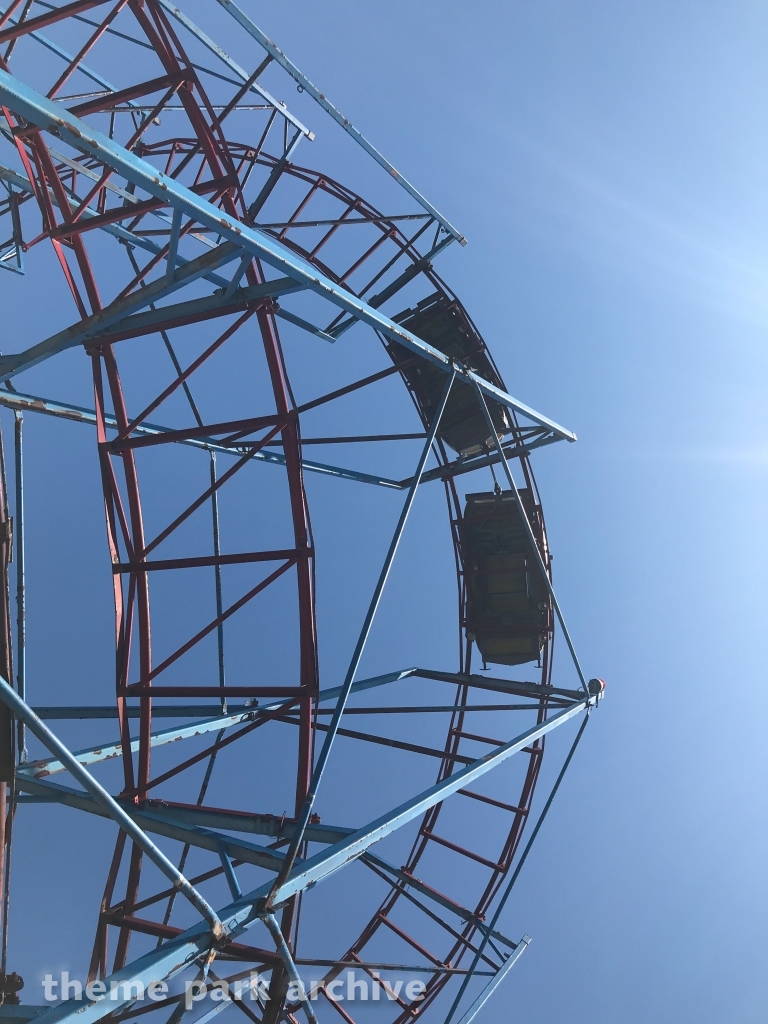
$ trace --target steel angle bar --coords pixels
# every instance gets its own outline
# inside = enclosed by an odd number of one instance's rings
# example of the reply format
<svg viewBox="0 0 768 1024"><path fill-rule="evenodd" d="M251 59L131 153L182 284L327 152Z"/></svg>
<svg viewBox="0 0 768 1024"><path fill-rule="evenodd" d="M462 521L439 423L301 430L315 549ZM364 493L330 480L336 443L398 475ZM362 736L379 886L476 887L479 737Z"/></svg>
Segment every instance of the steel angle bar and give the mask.
<svg viewBox="0 0 768 1024"><path fill-rule="evenodd" d="M426 483L435 480L445 480L454 478L488 466L496 465L500 461L498 455L493 454L487 456L475 457L465 460L460 458L431 470L423 475L422 482ZM554 443L562 439L552 433L548 433L543 436L518 444L505 444L505 453L508 458L517 458ZM403 487L408 486L410 479L399 481Z"/></svg>
<svg viewBox="0 0 768 1024"><path fill-rule="evenodd" d="M246 251L299 282L401 345L426 359L448 374L458 371L459 378L475 385L481 392L569 441L576 441L575 434L466 369L459 367L445 354L417 337L319 271L306 260L269 235L239 221L159 170L6 72L0 70L0 100L29 122L55 135L76 149L93 156L145 191L219 234L241 253ZM34 347L29 352L0 358L0 380L9 378L40 359L55 354L54 348L39 354Z"/></svg>
<svg viewBox="0 0 768 1024"><path fill-rule="evenodd" d="M393 738L355 731L339 727L337 735L362 741L432 757L445 761L466 764L472 763L473 758L456 753L447 753L444 748L430 747L411 743ZM300 719L289 714L280 716L278 720L289 724L300 725ZM315 727L317 731L330 732L330 726L318 722Z"/></svg>
<svg viewBox="0 0 768 1024"><path fill-rule="evenodd" d="M233 997L227 994L224 998L215 1003L212 1008L196 1019L195 1024L207 1024L225 1009L231 1005L233 1001Z"/></svg>
<svg viewBox="0 0 768 1024"><path fill-rule="evenodd" d="M134 234L118 224L102 224L99 229L122 241L156 255L162 253L162 248L148 239ZM0 164L0 178L28 192L33 195L32 185L27 177L8 167ZM214 273L204 274L204 279L220 288L226 289L228 283L226 279ZM48 186L47 190L50 199L55 206L59 206L58 198L52 188ZM84 220L99 216L96 212L88 208L81 214ZM182 266L191 261L177 255L177 266ZM80 206L72 197L69 203L70 210L76 210ZM151 212L155 216L167 217L163 210L156 210ZM199 240L204 241L200 236L195 236Z"/></svg>
<svg viewBox="0 0 768 1024"><path fill-rule="evenodd" d="M417 668L413 673L419 677L494 691L524 696L530 696L539 700L550 695L560 696L573 700L581 700L583 696L583 691L549 686L536 683L508 680L471 674L443 672L429 669Z"/></svg>
<svg viewBox="0 0 768 1024"><path fill-rule="evenodd" d="M68 156L59 152L54 147L48 147L48 152L54 160L69 167L80 175L89 178L95 182L100 180L102 176L90 168ZM104 183L103 188L119 196L130 204L136 205L140 200L134 194L108 180ZM154 211L150 211L152 215L164 220L170 228L172 219L165 210L159 209ZM72 202L78 200L75 195L70 193ZM97 215L95 210L92 215Z"/></svg>
<svg viewBox="0 0 768 1024"><path fill-rule="evenodd" d="M317 1024L317 1020L293 959L292 955L278 923L273 914L270 913L264 916L263 920L269 931L284 962L288 976L295 988L300 1002L307 1018L309 1024Z"/></svg>
<svg viewBox="0 0 768 1024"><path fill-rule="evenodd" d="M248 17L232 0L218 0L221 5L284 69L297 83L301 89L305 91L384 169L455 239L465 246L466 240L463 235L446 220L415 188L340 112ZM160 0L164 7L169 10L173 9L168 0Z"/></svg>
<svg viewBox="0 0 768 1024"><path fill-rule="evenodd" d="M162 6L238 77L244 82L249 81L252 76L236 63L230 56L177 7L166 0L160 0ZM312 141L315 135L297 119L287 108L284 103L271 96L258 82L254 81L249 87L249 90L258 94L303 135Z"/></svg>
<svg viewBox="0 0 768 1024"><path fill-rule="evenodd" d="M0 165L0 179L23 190L28 193L33 194L32 186L28 178L23 174L15 170L4 165Z"/></svg>
<svg viewBox="0 0 768 1024"><path fill-rule="evenodd" d="M236 288L229 297L218 291L212 295L171 305L161 306L146 312L129 315L114 323L102 332L89 336L89 340L95 343L118 341L159 331L190 322L196 323L209 318L239 312L250 303L266 296L277 296L301 290L302 286L291 278L284 278L242 288Z"/></svg>
<svg viewBox="0 0 768 1024"><path fill-rule="evenodd" d="M231 841L234 845L227 851L237 859L276 871L282 862L285 854L219 834L221 829L281 839L291 837L296 822L287 821L281 816L175 804L160 800L146 800L138 807L128 802L121 804L129 815L147 831L156 833L215 852L219 841ZM46 802L53 802L102 817L107 816L106 811L87 794L63 785L20 773L17 777L17 786L31 797ZM332 825L310 824L307 830L308 841L330 845L352 834L355 829ZM202 841L196 841L193 835L207 837Z"/></svg>
<svg viewBox="0 0 768 1024"><path fill-rule="evenodd" d="M33 707L33 711L43 720L104 719L117 719L118 711L115 705L107 706L45 706ZM153 707L153 718L200 718L211 710L210 705L163 705L155 703ZM353 686L353 693L397 681L414 675L415 669L407 669L356 682ZM242 714L254 715L264 711L264 707L257 708L241 705L236 707L230 706L228 715L219 717L227 719ZM321 691L318 697L319 701L334 699L341 692L339 687ZM132 706L125 709L128 718L139 718L142 710L137 706ZM218 723L220 718L207 719L213 723ZM221 727L215 724L212 728Z"/></svg>
<svg viewBox="0 0 768 1024"><path fill-rule="evenodd" d="M206 252L178 269L172 280L164 276L152 282L144 288L119 299L83 320L53 335L19 355L11 355L0 358L0 368L10 368L10 373L0 374L4 380L15 374L67 349L80 345L96 337L132 313L162 299L173 292L205 276L209 271L218 269L241 256L242 250L234 243L226 242L214 249Z"/></svg>
<svg viewBox="0 0 768 1024"><path fill-rule="evenodd" d="M175 208L172 220L168 249L166 273L166 279L169 285L173 283L178 246L181 229L182 212Z"/></svg>
<svg viewBox="0 0 768 1024"><path fill-rule="evenodd" d="M156 811L165 820L183 825L268 836L272 838L290 838L295 828L295 822L273 814L264 814L171 803L161 800L148 800L142 805L142 809L152 812ZM310 841L329 845L342 839L354 832L353 828L322 824L308 825L307 837Z"/></svg>
<svg viewBox="0 0 768 1024"><path fill-rule="evenodd" d="M33 706L32 710L43 720L118 719L118 710L116 705L99 706L95 705L81 706ZM212 710L211 705L166 705L154 704L152 711L152 718L200 718ZM139 719L142 711L139 706L125 707L125 714L130 719ZM249 713L254 709L241 705L229 707L230 715Z"/></svg>
<svg viewBox="0 0 768 1024"><path fill-rule="evenodd" d="M345 711L345 716L355 715L374 716L394 714L400 715L407 714L427 714L431 713L448 714L455 714L458 706L454 703L445 705L420 705L348 707ZM499 704L465 705L461 704L461 714L477 712L528 711L537 710L537 705L525 704ZM568 702L555 697L548 698L548 702L553 702L558 706L565 706ZM322 715L333 714L332 709L318 709L317 714Z"/></svg>
<svg viewBox="0 0 768 1024"><path fill-rule="evenodd" d="M277 316L301 328L305 331L318 337L332 344L336 342L337 338L305 320L288 311L283 308L279 308L276 312Z"/></svg>
<svg viewBox="0 0 768 1024"><path fill-rule="evenodd" d="M549 575L527 514L522 503L512 472L495 429L483 392L475 378L474 383L478 399L510 488L514 495L521 519L528 536L529 543L535 555L542 579L550 595L566 643L584 692L589 694L589 687L581 666Z"/></svg>
<svg viewBox="0 0 768 1024"><path fill-rule="evenodd" d="M414 668L408 668L358 681L352 684L351 692L355 693L400 681L415 675L418 670ZM321 690L318 698L319 702L336 699L343 691L343 686Z"/></svg>
<svg viewBox="0 0 768 1024"><path fill-rule="evenodd" d="M150 745L154 747L227 729L259 718L283 707L290 707L294 702L291 698L255 707L239 707L226 714L208 718L187 725L153 733L150 737ZM122 743L109 742L78 751L72 754L82 766L97 764L121 755L123 751ZM116 708L81 709L32 709L40 718L117 717ZM56 756L24 763L19 766L19 772L27 777L42 778L68 769ZM413 670L404 670L362 680L352 686L352 692L358 692L402 679L413 674ZM193 709L157 706L153 706L153 717L167 716L172 717L191 713L204 714L207 709L201 705ZM342 688L334 688L319 692L317 700L323 702L337 698ZM141 708L127 708L130 717L140 717ZM132 738L131 752L139 750L139 738ZM82 714L67 714L68 711L87 712ZM90 711L99 711L98 715L86 713Z"/></svg>
<svg viewBox="0 0 768 1024"><path fill-rule="evenodd" d="M146 248L156 253L161 252L161 247L114 224L99 223L97 227L115 235L119 238L130 241L132 245ZM76 171L78 175L99 181L102 176L83 164L59 152L52 147L48 147L48 152L55 161L63 164ZM78 216L83 220L99 217L100 213L89 206L82 209L83 205L78 196L68 187L62 183L63 190L68 195L68 205L72 211L78 211ZM126 203L137 205L140 201L137 196L107 180L102 187L124 199ZM170 232L174 218L161 208L147 210L148 215L157 218L165 224ZM216 243L199 232L191 231L190 236L210 248L214 248ZM54 190L48 185L48 192L54 204L60 206ZM26 183L25 188L32 193L30 181L23 175L17 176ZM176 254L174 262L178 265L190 262ZM6 118L0 116L0 125L5 125L10 132L11 128ZM223 279L216 279L220 287L228 283ZM0 176L10 169L2 167ZM126 218L130 216L130 208L126 212Z"/></svg>
<svg viewBox="0 0 768 1024"><path fill-rule="evenodd" d="M477 1015L495 990L501 983L514 965L530 944L531 936L524 935L514 952L510 955L493 978L485 987L458 1022L456 1024L469 1024ZM476 970L475 975L480 974Z"/></svg>
<svg viewBox="0 0 768 1024"><path fill-rule="evenodd" d="M25 273L24 252L24 245L21 228L18 205L18 197L13 188L13 184L9 182L4 182L11 218L12 234L7 244L8 248L0 254L0 268L22 275Z"/></svg>
<svg viewBox="0 0 768 1024"><path fill-rule="evenodd" d="M250 255L247 254L242 257L240 262L229 282L225 291L225 295L228 299L237 288L248 267L252 261Z"/></svg>
<svg viewBox="0 0 768 1024"><path fill-rule="evenodd" d="M276 873L283 864L284 853L266 848L242 839L236 839L200 826L188 826L173 820L156 809L148 810L130 805L116 804L131 822L135 831L149 832L217 854L223 849L230 857ZM17 784L20 789L34 796L43 796L62 805L102 817L111 817L107 810L87 794L50 782L17 776Z"/></svg>
<svg viewBox="0 0 768 1024"><path fill-rule="evenodd" d="M157 747L173 742L206 734L210 732L228 728L254 719L254 713L252 709L224 715L194 723L186 726L165 730L150 735L150 747ZM73 755L83 767L90 766L121 756L123 752L123 744L118 742L97 745L86 749L74 752ZM67 770L67 766L57 756L19 764L18 772L22 775L37 778L44 778ZM276 702L267 706L262 710L269 710L281 707L284 703L291 704L291 700L284 702ZM137 737L131 740L130 748L132 752L138 751L140 742Z"/></svg>
<svg viewBox="0 0 768 1024"><path fill-rule="evenodd" d="M17 410L14 415L14 459L15 481L15 520L13 525L16 559L16 672L17 692L22 699L26 700L26 549L23 425L23 414ZM17 722L18 758L24 761L27 757L25 723Z"/></svg>
<svg viewBox="0 0 768 1024"><path fill-rule="evenodd" d="M120 827L172 883L174 887L197 909L209 924L213 938L217 940L223 937L226 933L221 921L213 909L165 855L148 837L117 802L79 763L68 749L32 711L30 707L19 697L7 681L0 677L0 698L18 719L23 720L33 734L56 755L108 816L114 819Z"/></svg>
<svg viewBox="0 0 768 1024"><path fill-rule="evenodd" d="M288 851L285 865L270 896L269 903L273 902L280 885L284 883L299 849L335 739L340 727L341 720L365 646L411 510L425 466L432 448L456 375L455 369L448 380L430 427L426 441L418 462L414 478L405 500L364 620L339 696L320 751L315 763L306 796L298 817L299 824Z"/></svg>
<svg viewBox="0 0 768 1024"><path fill-rule="evenodd" d="M90 425L97 425L95 410L17 392L6 392L0 389L0 405L15 410L35 412L55 416ZM398 490L404 490L397 481L345 468L304 459L301 464L305 471L346 480ZM242 453L222 445L212 438L192 439L174 442L232 456ZM139 436L153 436L171 432L172 428L144 422L133 430L133 434ZM252 460L285 466L285 456L281 453L265 450L261 450L252 455ZM117 429L116 418L109 413L104 415L106 426Z"/></svg>

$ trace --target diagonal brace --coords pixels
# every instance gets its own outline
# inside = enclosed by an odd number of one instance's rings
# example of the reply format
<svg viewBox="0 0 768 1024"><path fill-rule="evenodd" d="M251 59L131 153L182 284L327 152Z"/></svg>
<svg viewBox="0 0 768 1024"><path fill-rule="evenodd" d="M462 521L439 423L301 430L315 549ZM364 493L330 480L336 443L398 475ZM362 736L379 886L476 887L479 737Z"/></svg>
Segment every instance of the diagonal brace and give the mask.
<svg viewBox="0 0 768 1024"><path fill-rule="evenodd" d="M275 884L271 899L287 878L302 842L322 778L353 684L372 625L427 461L439 427L456 375L455 369L446 385L424 447L379 577L325 738L312 775L307 795L298 818L298 826L286 857L285 865Z"/></svg>
<svg viewBox="0 0 768 1024"><path fill-rule="evenodd" d="M19 718L23 720L30 730L67 768L93 798L161 871L169 878L173 885L202 915L210 925L214 939L218 941L226 935L225 927L216 913L203 897L156 845L148 837L117 802L77 760L69 750L17 694L5 679L0 676L0 699Z"/></svg>

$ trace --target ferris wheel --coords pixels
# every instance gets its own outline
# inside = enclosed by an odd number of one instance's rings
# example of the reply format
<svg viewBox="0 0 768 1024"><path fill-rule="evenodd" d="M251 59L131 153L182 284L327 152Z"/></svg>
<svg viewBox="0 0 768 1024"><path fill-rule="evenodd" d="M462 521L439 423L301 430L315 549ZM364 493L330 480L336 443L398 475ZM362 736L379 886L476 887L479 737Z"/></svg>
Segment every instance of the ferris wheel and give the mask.
<svg viewBox="0 0 768 1024"><path fill-rule="evenodd" d="M583 674L552 585L550 549L530 455L543 446L576 439L572 432L511 396L471 315L435 267L443 250L466 239L341 114L233 1L207 5L205 28L168 0L76 0L63 6L38 0L5 0L0 20L1 268L25 276L34 289L34 252L48 246L69 295L54 334L0 358L0 404L15 413L15 494L0 493L0 698L0 843L4 899L2 984L7 1017L45 1022L152 1019L206 1021L223 1011L255 1021L420 1019L469 1024L531 941L503 933L501 914L604 684ZM115 613L114 682L103 679L104 703L37 707L25 681L23 417L32 413L90 426L101 481ZM62 805L116 822L82 991L53 1005L19 1008L8 933L13 823L29 803ZM444 491L446 554L456 574L456 642L435 667L404 663L397 634L387 641L388 670L367 677L360 668L414 503L426 487ZM324 576L356 577L354 559L327 558L313 528L309 495L314 479L333 489L339 522L355 519L355 493L398 503L397 521L371 593L361 605L342 673L333 675L318 639ZM387 206L305 163L313 133L277 94L290 86L303 110L328 114L382 170ZM72 348L93 385L89 407L24 391L24 372ZM397 798L370 819L334 820L364 761L382 755ZM533 803L548 733L569 722L576 733L542 800ZM334 386L315 386L289 339L311 344L313 366L334 352ZM94 742L73 753L57 736L56 719L86 722ZM234 37L251 62L244 67L213 39L219 29ZM325 880L346 898L338 922L322 896ZM553 641L558 633L571 674L553 678ZM280 643L281 663L261 659L265 629ZM243 510L245 478L269 497ZM506 772L503 799L483 785L494 772ZM16 594L9 598L9 562L14 552ZM118 787L99 782L120 763ZM226 513L239 508L237 530L228 532Z"/></svg>

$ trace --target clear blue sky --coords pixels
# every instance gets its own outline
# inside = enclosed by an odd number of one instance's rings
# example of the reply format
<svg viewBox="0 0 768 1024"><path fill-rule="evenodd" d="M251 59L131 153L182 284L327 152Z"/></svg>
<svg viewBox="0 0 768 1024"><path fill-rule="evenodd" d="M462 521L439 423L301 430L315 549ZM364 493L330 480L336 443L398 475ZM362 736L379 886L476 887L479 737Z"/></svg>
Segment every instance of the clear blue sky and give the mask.
<svg viewBox="0 0 768 1024"><path fill-rule="evenodd" d="M764 1024L766 1017L765 621L768 442L766 349L768 10L755 0L666 0L498 2L293 0L275 4L243 0L256 22L469 239L468 247L449 250L440 268L479 325L513 394L578 432L579 443L547 448L535 461L553 549L556 585L587 672L607 678L608 690L504 918L507 933L533 935L532 946L480 1020L556 1024ZM69 547L101 530L92 442L84 429L30 423L30 688L53 703L55 673L88 661L88 635L62 597L109 634L109 590L85 591ZM87 949L109 836L104 831L70 876L76 836L61 836L61 859L52 865L42 815L20 831L15 957L9 965L34 978L41 946L50 959L70 933ZM88 902L72 896L44 939L24 916L23 893L33 899L35 864L54 886L88 885ZM67 355L63 367L34 370L19 388L86 400L88 368ZM334 163L339 132L317 112L311 124L319 138L302 160ZM419 572L433 541L427 505L404 552ZM26 347L22 314L13 311L4 352ZM319 530L333 531L330 492L317 489ZM2 281L11 302L30 301L31 284ZM56 533L34 509L58 500ZM376 537L389 527L369 509L365 520ZM376 639L372 658L383 664L389 649ZM397 624L396 609L384 606L385 622ZM41 318L60 323L53 306Z"/></svg>

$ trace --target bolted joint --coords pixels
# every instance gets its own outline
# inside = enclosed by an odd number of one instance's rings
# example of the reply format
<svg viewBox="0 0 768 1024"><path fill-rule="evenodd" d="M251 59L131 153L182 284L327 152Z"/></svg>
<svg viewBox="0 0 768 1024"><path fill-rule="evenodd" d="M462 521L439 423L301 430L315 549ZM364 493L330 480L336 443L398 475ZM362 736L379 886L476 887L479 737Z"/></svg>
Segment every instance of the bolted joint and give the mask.
<svg viewBox="0 0 768 1024"><path fill-rule="evenodd" d="M266 315L276 315L280 308L278 302L272 297L268 296L258 301L256 306L258 313Z"/></svg>

